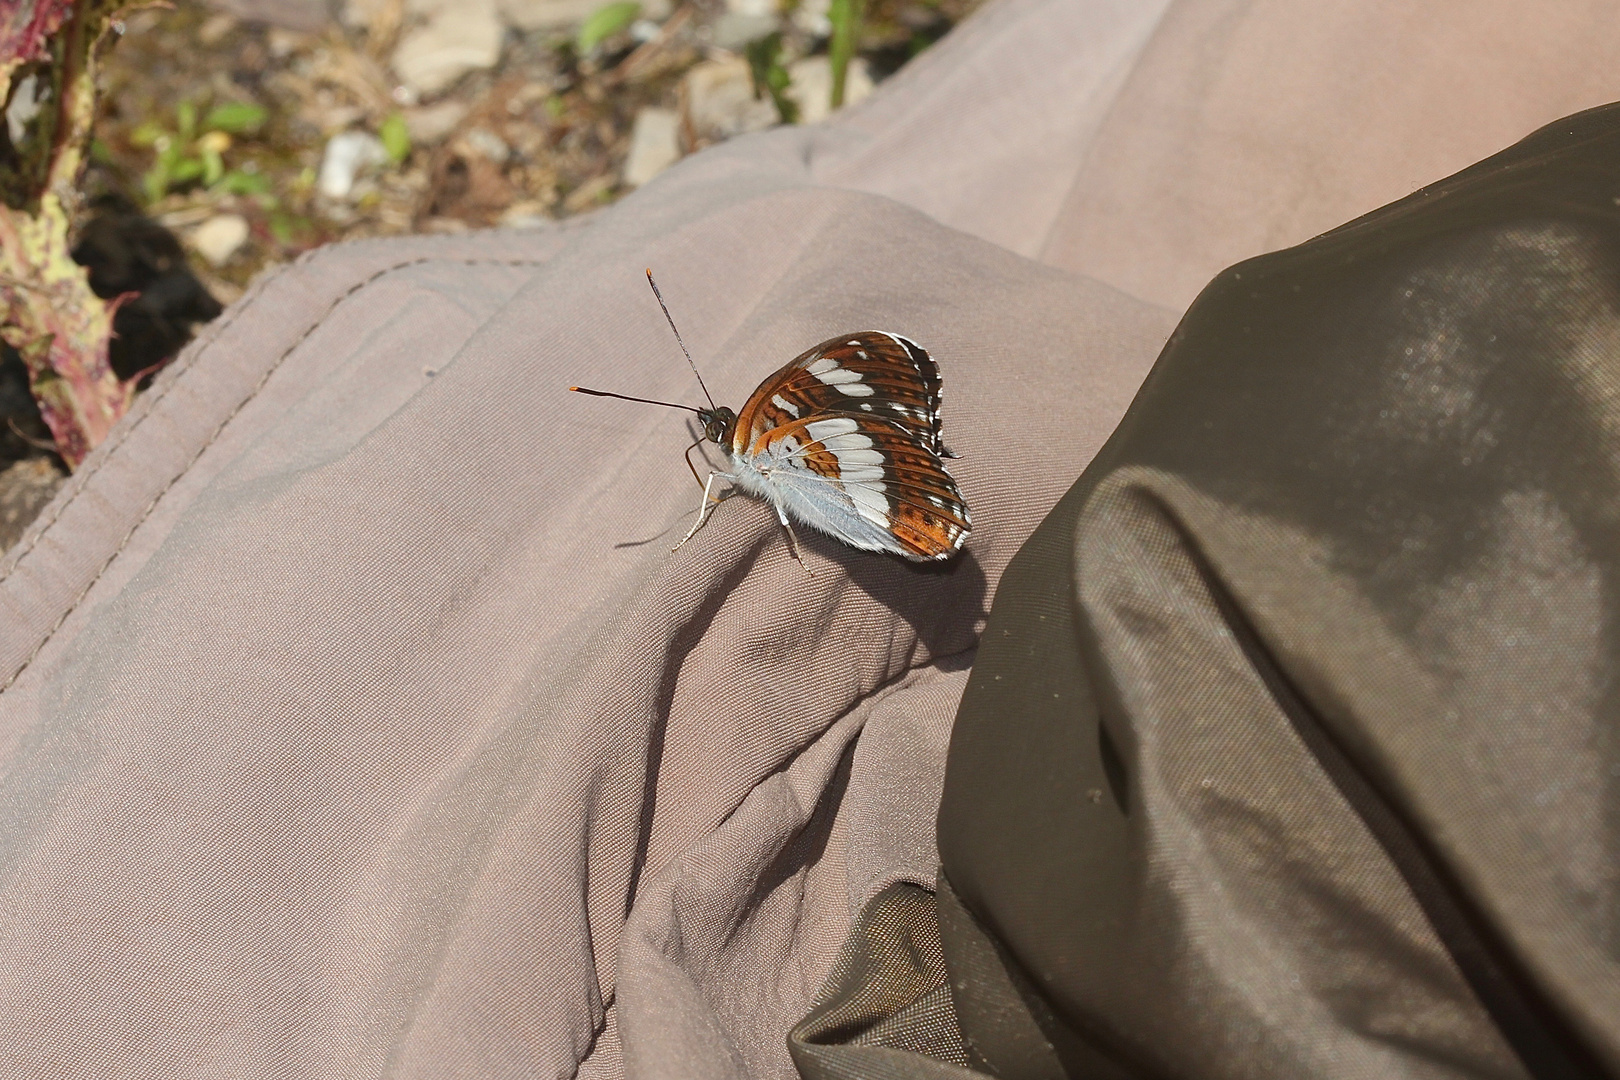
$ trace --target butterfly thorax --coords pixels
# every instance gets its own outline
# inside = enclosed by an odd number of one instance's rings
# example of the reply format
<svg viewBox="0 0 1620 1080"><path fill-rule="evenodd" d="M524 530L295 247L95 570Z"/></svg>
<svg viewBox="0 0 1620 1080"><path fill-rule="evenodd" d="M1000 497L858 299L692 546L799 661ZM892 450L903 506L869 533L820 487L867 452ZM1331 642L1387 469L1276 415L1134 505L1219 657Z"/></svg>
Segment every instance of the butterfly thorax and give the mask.
<svg viewBox="0 0 1620 1080"><path fill-rule="evenodd" d="M712 410L699 410L699 418L703 424L704 438L724 447L731 438L737 419L736 413L728 407L718 407Z"/></svg>

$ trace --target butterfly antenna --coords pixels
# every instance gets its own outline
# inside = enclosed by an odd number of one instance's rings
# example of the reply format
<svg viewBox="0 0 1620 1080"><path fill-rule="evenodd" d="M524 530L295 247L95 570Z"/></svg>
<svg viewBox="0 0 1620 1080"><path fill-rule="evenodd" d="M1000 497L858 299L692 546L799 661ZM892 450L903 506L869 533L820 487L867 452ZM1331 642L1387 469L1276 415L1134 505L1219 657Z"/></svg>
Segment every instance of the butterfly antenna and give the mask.
<svg viewBox="0 0 1620 1080"><path fill-rule="evenodd" d="M681 349L693 371L712 409L717 408L712 397L709 393L695 364L676 327L654 279L650 267L646 271L647 279L674 334Z"/></svg>
<svg viewBox="0 0 1620 1080"><path fill-rule="evenodd" d="M650 399L597 390L578 386L570 386L569 391L595 396L614 398L630 401L677 408L692 411L701 415L704 411L697 407L679 403L672 403L654 399Z"/></svg>

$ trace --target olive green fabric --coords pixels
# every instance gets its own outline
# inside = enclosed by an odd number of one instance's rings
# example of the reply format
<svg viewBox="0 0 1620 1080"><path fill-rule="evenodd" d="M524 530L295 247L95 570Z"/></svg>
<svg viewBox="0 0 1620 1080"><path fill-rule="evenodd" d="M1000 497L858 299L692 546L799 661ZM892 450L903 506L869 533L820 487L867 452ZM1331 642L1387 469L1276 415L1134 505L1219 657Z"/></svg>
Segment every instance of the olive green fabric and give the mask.
<svg viewBox="0 0 1620 1080"><path fill-rule="evenodd" d="M1006 569L954 729L939 824L942 877L933 916L964 1046L977 1070L1001 1077L1591 1077L1620 1075L1620 960L1617 956L1617 580L1620 568L1620 105L1559 121L1489 160L1304 245L1239 264L1216 277L1187 313L1115 435ZM845 961L821 1001L859 996ZM849 1076L801 1052L797 1062L808 1077ZM940 1076L918 1058L883 1075Z"/></svg>
<svg viewBox="0 0 1620 1080"><path fill-rule="evenodd" d="M921 1075L947 1080L968 1076L969 1057L956 1017L946 973L934 893L910 882L896 882L871 899L864 908L829 977L829 991L819 999L816 1008L790 1033L789 1048L799 1070L826 1077L900 1076Z"/></svg>

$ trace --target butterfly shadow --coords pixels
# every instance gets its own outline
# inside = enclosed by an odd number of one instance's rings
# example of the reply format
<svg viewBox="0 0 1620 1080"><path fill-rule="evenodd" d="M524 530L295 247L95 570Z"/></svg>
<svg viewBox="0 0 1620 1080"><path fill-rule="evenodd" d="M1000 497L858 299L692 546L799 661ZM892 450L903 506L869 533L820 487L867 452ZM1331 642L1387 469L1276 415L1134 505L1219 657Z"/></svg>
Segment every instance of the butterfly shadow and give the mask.
<svg viewBox="0 0 1620 1080"><path fill-rule="evenodd" d="M642 539L617 542L612 545L615 550L632 549L642 547L673 535L676 525L671 525L655 533Z"/></svg>
<svg viewBox="0 0 1620 1080"><path fill-rule="evenodd" d="M971 550L966 548L945 563L912 563L890 555L856 551L820 533L804 529L795 531L802 548L839 565L853 584L909 624L936 664L949 669L958 656L964 666L972 657L960 657L976 646L987 613L988 582L985 572Z"/></svg>

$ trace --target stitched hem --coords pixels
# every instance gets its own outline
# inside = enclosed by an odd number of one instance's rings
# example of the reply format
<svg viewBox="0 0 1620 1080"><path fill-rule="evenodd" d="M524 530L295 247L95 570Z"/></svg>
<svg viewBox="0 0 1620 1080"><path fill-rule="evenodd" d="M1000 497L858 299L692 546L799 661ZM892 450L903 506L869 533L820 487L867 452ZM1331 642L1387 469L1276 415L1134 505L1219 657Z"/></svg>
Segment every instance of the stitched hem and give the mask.
<svg viewBox="0 0 1620 1080"><path fill-rule="evenodd" d="M94 475L99 472L103 464L141 423L154 407L167 396L180 375L174 374L136 400L141 411L130 424L119 426L113 438L97 447L86 466L70 475L63 498L52 503L48 510L49 515L30 528L24 542L8 551L4 560L7 564L0 571L0 584L3 584ZM201 352L236 321L251 299L255 299L287 269L282 268L256 283L251 294L240 304L233 306L228 315L208 324L203 335L160 374L166 376L191 369Z"/></svg>
<svg viewBox="0 0 1620 1080"><path fill-rule="evenodd" d="M106 572L175 483L189 471L241 410L251 403L284 361L316 331L336 308L358 292L391 273L428 263L467 265L542 266L548 260L527 258L448 258L432 255L420 256L382 267L334 297L304 331L268 366L249 392L229 411L181 468L175 471L126 530L123 537L84 586L76 594L30 652L0 686L0 694L8 690L35 659ZM101 466L145 420L159 401L180 381L180 375L192 367L205 348L216 340L249 305L245 299L230 319L191 351L181 372L166 382L143 410L97 458L92 468L75 475L76 484L60 501L49 519L31 533L27 546L19 551L0 575L2 585L42 537L55 525L62 512L76 499ZM254 298L262 292L268 280L255 291Z"/></svg>

